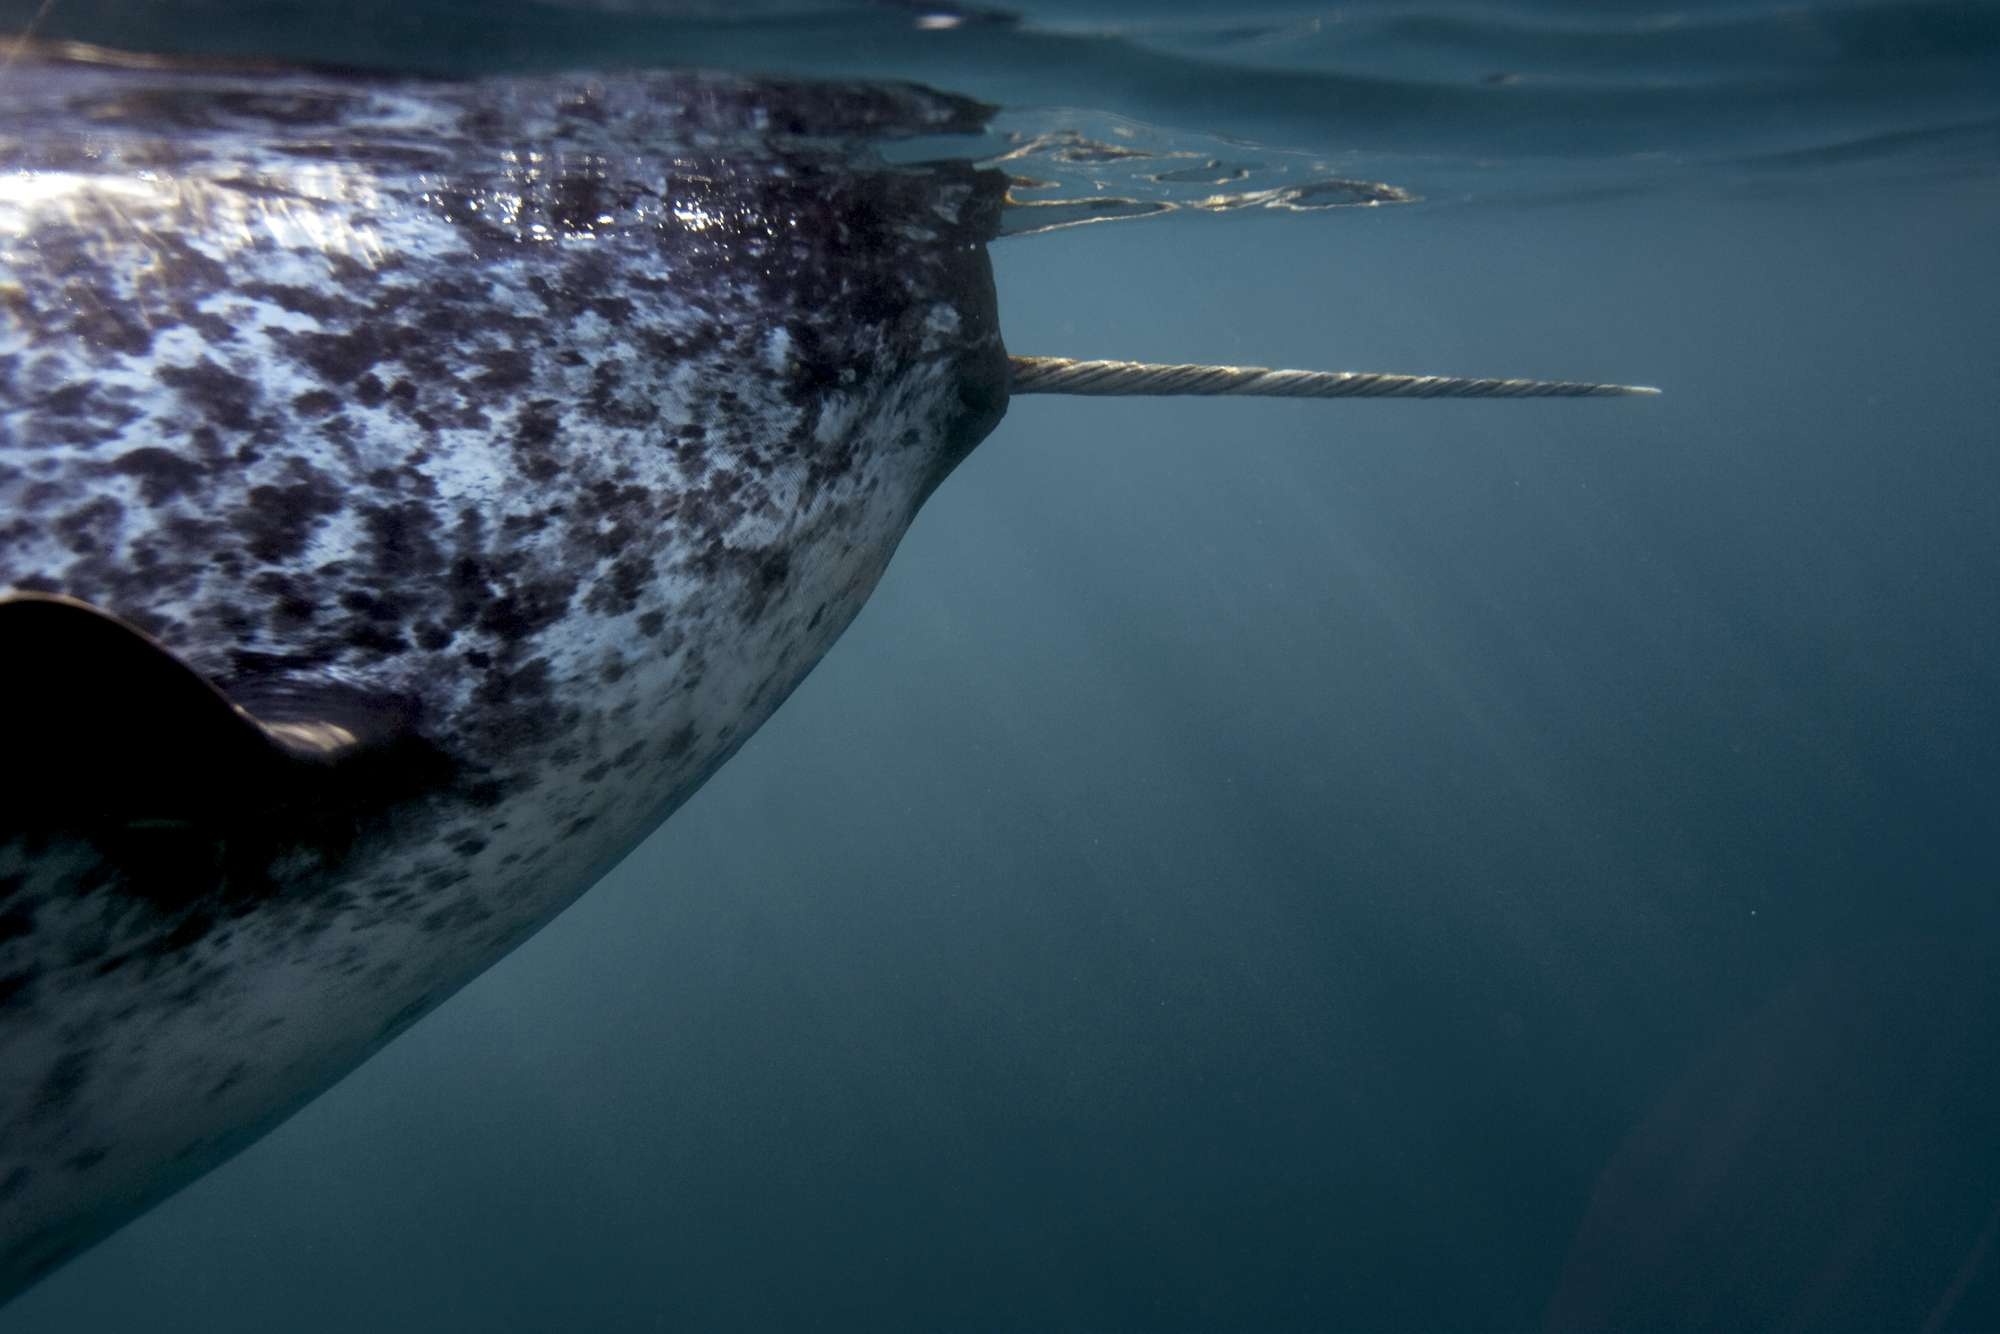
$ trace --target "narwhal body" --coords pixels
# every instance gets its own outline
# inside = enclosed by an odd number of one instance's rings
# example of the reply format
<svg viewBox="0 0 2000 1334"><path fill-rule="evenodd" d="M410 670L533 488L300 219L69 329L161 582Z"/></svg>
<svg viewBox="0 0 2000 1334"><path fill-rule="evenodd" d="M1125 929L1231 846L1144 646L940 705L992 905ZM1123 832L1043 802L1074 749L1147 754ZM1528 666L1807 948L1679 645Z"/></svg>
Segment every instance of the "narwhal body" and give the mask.
<svg viewBox="0 0 2000 1334"><path fill-rule="evenodd" d="M1006 371L984 243L996 228L1002 181L964 165L894 169L804 135L970 128L973 105L906 89L851 92L689 75L443 84L264 74L201 74L63 63L18 65L1 78L0 317L0 589L74 598L130 624L129 680L79 687L76 640L112 637L84 609L27 599L0 606L11 709L74 715L6 758L12 817L0 834L0 1295L14 1290L272 1124L559 911L675 808L775 709L857 613L923 498L1004 410ZM148 716L155 678L180 670L164 649L266 723L419 732L425 748L340 800L237 792L216 756L234 722L222 711L160 756L157 736L187 720ZM267 789L316 764L275 746ZM102 791L136 756L153 777Z"/></svg>
<svg viewBox="0 0 2000 1334"><path fill-rule="evenodd" d="M986 109L932 92L674 74L440 82L96 59L22 59L0 74L0 678L11 730L0 786L0 1300L246 1144L560 911L686 799L786 697L857 613L925 497L1001 417L1010 386L984 243L997 232L1005 178L962 162L893 166L856 145L864 138L977 129Z"/></svg>

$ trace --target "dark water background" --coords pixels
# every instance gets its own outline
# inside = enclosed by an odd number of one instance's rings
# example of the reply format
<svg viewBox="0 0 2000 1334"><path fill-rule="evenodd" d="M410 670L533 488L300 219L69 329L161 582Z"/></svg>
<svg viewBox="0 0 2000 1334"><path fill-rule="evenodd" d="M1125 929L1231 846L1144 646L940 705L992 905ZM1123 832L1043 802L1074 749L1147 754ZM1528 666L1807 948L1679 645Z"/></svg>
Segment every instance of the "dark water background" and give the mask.
<svg viewBox="0 0 2000 1334"><path fill-rule="evenodd" d="M665 829L559 921L277 1132L31 1291L0 1316L9 1334L75 1330L2000 1328L2000 719L1993 657L2000 633L2000 11L1990 5L1532 5L1401 10L1116 3L936 29L909 13L801 5L719 23L501 6L474 46L451 6L362 10L476 66L666 58L918 77L1040 116L1123 114L1181 136L1234 135L1414 190L1422 203L1319 213L1192 214L1006 239L994 248L1009 344L1017 352L1647 381L1669 390L1654 402L1285 404L1023 400L920 517L869 609L791 702ZM247 6L244 23L329 47L370 37Z"/></svg>

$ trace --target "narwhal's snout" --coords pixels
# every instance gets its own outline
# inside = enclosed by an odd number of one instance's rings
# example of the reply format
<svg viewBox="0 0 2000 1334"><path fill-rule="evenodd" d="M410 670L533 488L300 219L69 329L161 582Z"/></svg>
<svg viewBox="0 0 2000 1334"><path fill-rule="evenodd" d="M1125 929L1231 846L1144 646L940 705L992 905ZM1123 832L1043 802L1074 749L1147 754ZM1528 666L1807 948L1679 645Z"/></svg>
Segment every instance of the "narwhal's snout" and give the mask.
<svg viewBox="0 0 2000 1334"><path fill-rule="evenodd" d="M950 378L955 394L944 429L933 446L931 465L919 498L919 504L995 429L1005 414L1012 389L1012 363L999 332L998 297L990 262L984 245L967 246L961 253L953 280L955 295L952 304L958 324L959 337L952 357Z"/></svg>

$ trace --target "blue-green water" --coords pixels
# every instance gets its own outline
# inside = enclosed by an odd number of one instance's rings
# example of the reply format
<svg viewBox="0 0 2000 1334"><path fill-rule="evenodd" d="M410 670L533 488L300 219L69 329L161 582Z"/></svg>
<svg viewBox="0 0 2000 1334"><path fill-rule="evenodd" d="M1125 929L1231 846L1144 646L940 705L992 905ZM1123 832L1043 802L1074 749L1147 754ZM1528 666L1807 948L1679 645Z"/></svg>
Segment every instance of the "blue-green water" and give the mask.
<svg viewBox="0 0 2000 1334"><path fill-rule="evenodd" d="M1007 338L1016 352L1647 381L1658 401L1344 404L1024 401L927 506L867 611L791 702L666 828L564 917L274 1134L18 1299L0 1330L2000 1328L2000 729L1993 658L1999 639L2000 15L1991 5L1440 9L1427 16L1283 4L1227 25L1202 6L1121 4L928 31L903 14L801 12L674 39L706 60L916 77L1004 102L1020 117L1129 115L1191 142L1232 135L1410 189L1421 203L1314 213L1191 214L1012 238L994 246ZM536 10L587 61L599 18Z"/></svg>

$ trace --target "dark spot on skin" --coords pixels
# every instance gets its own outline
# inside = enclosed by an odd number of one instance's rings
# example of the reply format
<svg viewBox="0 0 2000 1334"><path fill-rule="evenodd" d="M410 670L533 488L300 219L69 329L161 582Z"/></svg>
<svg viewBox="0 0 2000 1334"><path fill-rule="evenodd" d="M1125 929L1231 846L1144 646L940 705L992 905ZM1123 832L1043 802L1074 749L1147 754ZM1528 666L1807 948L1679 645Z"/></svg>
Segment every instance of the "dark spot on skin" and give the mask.
<svg viewBox="0 0 2000 1334"><path fill-rule="evenodd" d="M671 735L663 745L663 754L670 759L678 758L687 753L692 746L696 736L696 731L692 723L687 723Z"/></svg>
<svg viewBox="0 0 2000 1334"><path fill-rule="evenodd" d="M426 931L435 933L450 929L475 925L484 920L487 915L471 901L462 901L436 909L419 920Z"/></svg>
<svg viewBox="0 0 2000 1334"><path fill-rule="evenodd" d="M196 249L172 230L162 229L149 238L149 246L163 286L183 295L179 306L184 316L189 307L188 297L198 293L205 294L222 290L230 281L230 273L221 263Z"/></svg>
<svg viewBox="0 0 2000 1334"><path fill-rule="evenodd" d="M88 1076L91 1062L91 1054L81 1049L73 1048L66 1051L53 1062L43 1078L37 1093L36 1105L38 1115L48 1115L62 1111L80 1090Z"/></svg>
<svg viewBox="0 0 2000 1334"><path fill-rule="evenodd" d="M453 845L453 850L460 855L469 858L475 856L489 845L487 840L477 836L471 836L463 839Z"/></svg>
<svg viewBox="0 0 2000 1334"><path fill-rule="evenodd" d="M67 294L75 303L76 313L71 326L73 332L93 347L130 356L141 356L151 349L153 333L147 326L133 319L122 310L102 304L98 297L80 284L72 284Z"/></svg>
<svg viewBox="0 0 2000 1334"><path fill-rule="evenodd" d="M208 1090L207 1096L208 1100L213 1100L241 1082L248 1069L246 1062L238 1061Z"/></svg>
<svg viewBox="0 0 2000 1334"><path fill-rule="evenodd" d="M255 486L248 492L249 503L232 518L232 525L244 539L249 553L260 562L275 564L290 560L301 553L320 519L340 512L344 505L338 490L302 460L297 460L292 470L297 479L289 484Z"/></svg>
<svg viewBox="0 0 2000 1334"><path fill-rule="evenodd" d="M292 407L299 415L307 417L321 417L332 413L338 409L340 401L334 394L325 390L310 390L297 395L292 402Z"/></svg>
<svg viewBox="0 0 2000 1334"><path fill-rule="evenodd" d="M386 598L362 589L352 589L342 594L339 600L342 607L372 620L388 622L395 622L402 612L397 598Z"/></svg>
<svg viewBox="0 0 2000 1334"><path fill-rule="evenodd" d="M376 571L385 577L406 578L411 575L428 575L443 571L446 563L434 536L436 522L430 509L421 503L412 501L393 506L374 507L364 512L363 520L370 537L370 558Z"/></svg>
<svg viewBox="0 0 2000 1334"><path fill-rule="evenodd" d="M550 215L557 225L566 232L588 232L598 225L597 219L611 211L612 205L605 193L604 185L595 174L587 170L563 172L555 181L551 190Z"/></svg>
<svg viewBox="0 0 2000 1334"><path fill-rule="evenodd" d="M25 1002L29 988L36 976L36 969L27 968L5 975L0 975L0 1010L4 1010L16 1004Z"/></svg>
<svg viewBox="0 0 2000 1334"><path fill-rule="evenodd" d="M594 368L591 388L584 400L585 410L596 420L610 426L624 428L642 428L658 419L657 408L641 394L623 392L623 368L618 361L603 361Z"/></svg>
<svg viewBox="0 0 2000 1334"><path fill-rule="evenodd" d="M486 390L495 392L515 390L529 383L534 364L528 353L516 348L501 348L481 352L477 359L483 369L474 379L474 383Z"/></svg>
<svg viewBox="0 0 2000 1334"><path fill-rule="evenodd" d="M77 1153L64 1160L64 1164L73 1174L88 1171L107 1156L108 1150L101 1147L93 1147Z"/></svg>
<svg viewBox="0 0 2000 1334"><path fill-rule="evenodd" d="M189 912L160 942L159 952L163 954L175 954L183 952L209 935L217 924L213 916L205 912Z"/></svg>
<svg viewBox="0 0 2000 1334"><path fill-rule="evenodd" d="M637 624L642 635L648 638L654 638L658 636L664 624L664 618L662 613L656 610L643 613L638 617Z"/></svg>
<svg viewBox="0 0 2000 1334"><path fill-rule="evenodd" d="M238 330L226 319L213 313L194 310L182 310L183 318L212 343L234 342Z"/></svg>
<svg viewBox="0 0 2000 1334"><path fill-rule="evenodd" d="M213 426L204 424L192 429L188 438L196 453L203 459L216 464L222 463L225 457L225 453L220 436ZM241 461L243 451L239 450L237 459Z"/></svg>
<svg viewBox="0 0 2000 1334"><path fill-rule="evenodd" d="M365 323L344 334L306 333L295 335L291 341L296 353L306 365L328 382L338 385L352 385L388 354L385 340L375 325Z"/></svg>
<svg viewBox="0 0 2000 1334"><path fill-rule="evenodd" d="M756 589L763 594L768 594L784 581L789 573L789 554L782 548L773 551L756 565Z"/></svg>
<svg viewBox="0 0 2000 1334"><path fill-rule="evenodd" d="M0 913L0 944L26 936L32 932L34 925L33 918L27 910L16 907Z"/></svg>
<svg viewBox="0 0 2000 1334"><path fill-rule="evenodd" d="M155 446L145 446L131 450L113 460L110 466L116 471L138 480L143 498L148 505L157 506L180 495L191 493L205 471L201 466L172 451Z"/></svg>
<svg viewBox="0 0 2000 1334"><path fill-rule="evenodd" d="M651 562L643 557L631 554L614 561L604 577L593 586L586 605L599 615L614 616L628 614L634 610L651 583L653 571Z"/></svg>
<svg viewBox="0 0 2000 1334"><path fill-rule="evenodd" d="M579 776L582 781L593 785L602 782L610 771L611 766L608 761L599 763L583 771Z"/></svg>
<svg viewBox="0 0 2000 1334"><path fill-rule="evenodd" d="M448 583L454 615L459 626L467 626L473 621L488 595L491 582L485 563L474 556L461 556L452 563Z"/></svg>
<svg viewBox="0 0 2000 1334"><path fill-rule="evenodd" d="M590 828L596 821L596 816L585 816L574 819L565 830L563 836L565 838L573 838Z"/></svg>
<svg viewBox="0 0 2000 1334"><path fill-rule="evenodd" d="M21 1193L34 1174L27 1166L15 1166L4 1178L0 1178L0 1204Z"/></svg>
<svg viewBox="0 0 2000 1334"><path fill-rule="evenodd" d="M296 633L310 625L317 611L317 605L313 597L304 590L293 576L282 572L271 571L260 575L253 581L253 587L271 603L270 620L272 630L281 635Z"/></svg>
<svg viewBox="0 0 2000 1334"><path fill-rule="evenodd" d="M522 582L511 592L492 601L478 619L479 628L506 641L519 641L537 633L558 621L568 609L574 584L562 575L541 580Z"/></svg>
<svg viewBox="0 0 2000 1334"><path fill-rule="evenodd" d="M539 533L548 528L560 509L555 508L524 515L518 514L507 516L502 522L503 537L511 541L518 541Z"/></svg>
<svg viewBox="0 0 2000 1334"><path fill-rule="evenodd" d="M111 537L123 516L123 507L108 496L101 496L63 515L53 526L72 551L81 556L92 556L102 552L111 545Z"/></svg>
<svg viewBox="0 0 2000 1334"><path fill-rule="evenodd" d="M86 382L77 382L64 385L41 396L37 405L43 411L53 416L72 417L83 415L95 393L94 386Z"/></svg>
<svg viewBox="0 0 2000 1334"><path fill-rule="evenodd" d="M518 746L543 742L556 733L562 714L553 702L547 659L536 658L511 671L497 669L489 671L473 694L478 703L492 711L486 728L489 742L502 746Z"/></svg>
<svg viewBox="0 0 2000 1334"><path fill-rule="evenodd" d="M549 482L560 474L562 467L554 455L552 446L559 429L555 399L537 399L524 406L518 414L513 439L513 450L516 462L527 479L534 482Z"/></svg>
<svg viewBox="0 0 2000 1334"><path fill-rule="evenodd" d="M343 639L346 645L365 654L385 656L392 656L405 652L409 646L408 641L399 634L368 623L360 623L351 626Z"/></svg>
<svg viewBox="0 0 2000 1334"><path fill-rule="evenodd" d="M246 285L243 290L245 295L267 301L291 313L305 315L324 323L331 323L346 316L352 304L319 289L287 284L262 283Z"/></svg>
<svg viewBox="0 0 2000 1334"><path fill-rule="evenodd" d="M260 393L253 382L228 370L206 357L189 367L159 367L155 373L160 380L176 390L189 405L202 412L209 423L231 430L244 430L252 424L252 412Z"/></svg>
<svg viewBox="0 0 2000 1334"><path fill-rule="evenodd" d="M507 797L508 785L498 780L481 780L468 785L465 791L467 802L480 809L490 809L499 805Z"/></svg>
<svg viewBox="0 0 2000 1334"><path fill-rule="evenodd" d="M644 752L644 743L635 741L622 750L613 760L613 764L619 768L627 768L637 762Z"/></svg>

